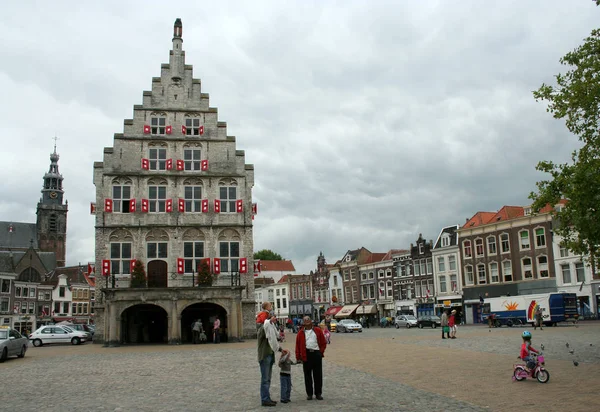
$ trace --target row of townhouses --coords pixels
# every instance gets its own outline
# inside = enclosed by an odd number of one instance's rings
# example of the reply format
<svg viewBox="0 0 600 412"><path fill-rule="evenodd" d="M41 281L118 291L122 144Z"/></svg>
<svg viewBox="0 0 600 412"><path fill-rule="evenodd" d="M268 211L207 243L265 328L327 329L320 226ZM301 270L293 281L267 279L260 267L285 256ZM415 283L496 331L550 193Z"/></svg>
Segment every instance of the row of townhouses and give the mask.
<svg viewBox="0 0 600 412"><path fill-rule="evenodd" d="M322 252L317 259L317 268L308 275L300 275L293 273L272 280L263 272L255 281L255 296L258 310L263 300L272 302L279 318L309 315L319 318L329 315L339 318L364 316L372 320L401 313L419 315L440 314L444 308L455 308L465 323L476 323L482 320L483 303L486 298L557 292L568 292L577 294L579 314L584 317L597 317L600 305L600 277L592 275L591 267L584 257L575 255L563 246L561 237L553 232L552 206L533 214L530 207L505 206L495 212L478 212L462 225L453 225L441 228L436 240L426 240L421 234L408 249L393 249L385 253L374 253L364 248L349 251L333 264L327 264ZM562 201L556 208L565 206Z"/></svg>

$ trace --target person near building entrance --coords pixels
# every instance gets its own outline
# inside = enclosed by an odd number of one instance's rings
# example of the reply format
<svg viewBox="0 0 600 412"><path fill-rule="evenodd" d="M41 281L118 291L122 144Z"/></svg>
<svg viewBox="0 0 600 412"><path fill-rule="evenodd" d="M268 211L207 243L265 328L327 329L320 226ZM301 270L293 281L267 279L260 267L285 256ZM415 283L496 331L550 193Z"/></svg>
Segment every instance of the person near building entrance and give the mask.
<svg viewBox="0 0 600 412"><path fill-rule="evenodd" d="M447 339L444 336L445 333L449 339L450 337L450 331L448 323L448 310L444 310L442 313L441 319L442 335L442 339Z"/></svg>
<svg viewBox="0 0 600 412"><path fill-rule="evenodd" d="M216 344L220 343L220 320L218 316L216 316L216 318L213 324L213 342Z"/></svg>
<svg viewBox="0 0 600 412"><path fill-rule="evenodd" d="M322 360L327 344L323 331L319 328L313 327L313 322L309 316L303 317L303 327L298 331L295 348L297 361L302 362L304 375L306 394L307 392L307 400L312 400L314 394L317 400L323 400L322 393Z"/></svg>
<svg viewBox="0 0 600 412"><path fill-rule="evenodd" d="M258 329L257 343L258 351L258 360L261 374L260 391L261 402L262 406L274 406L278 403L273 401L270 396L270 388L272 372L272 368L275 360L275 352L283 352L277 339L277 331L274 325L277 318L273 317L264 321L263 327Z"/></svg>
<svg viewBox="0 0 600 412"><path fill-rule="evenodd" d="M199 343L199 337L201 326L201 324L199 320L198 319L194 321L192 325L192 343L195 344Z"/></svg>

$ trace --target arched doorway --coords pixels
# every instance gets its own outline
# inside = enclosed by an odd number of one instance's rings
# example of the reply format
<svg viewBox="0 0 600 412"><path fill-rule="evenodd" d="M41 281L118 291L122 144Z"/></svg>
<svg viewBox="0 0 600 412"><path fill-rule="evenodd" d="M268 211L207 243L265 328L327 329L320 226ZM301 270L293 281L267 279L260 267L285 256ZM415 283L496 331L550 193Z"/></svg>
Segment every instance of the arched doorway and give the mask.
<svg viewBox="0 0 600 412"><path fill-rule="evenodd" d="M121 316L121 343L141 344L150 343L168 343L168 321L167 312L159 306L148 304L139 304L126 309Z"/></svg>
<svg viewBox="0 0 600 412"><path fill-rule="evenodd" d="M161 260L153 260L148 263L148 288L167 288L167 263Z"/></svg>
<svg viewBox="0 0 600 412"><path fill-rule="evenodd" d="M190 305L183 310L181 317L181 339L182 343L192 343L192 325L195 320L199 319L210 343L213 339L212 328L213 330L213 323L217 316L219 317L221 326L220 333L221 342L226 342L228 329L227 320L227 311L221 306L216 304L203 302Z"/></svg>

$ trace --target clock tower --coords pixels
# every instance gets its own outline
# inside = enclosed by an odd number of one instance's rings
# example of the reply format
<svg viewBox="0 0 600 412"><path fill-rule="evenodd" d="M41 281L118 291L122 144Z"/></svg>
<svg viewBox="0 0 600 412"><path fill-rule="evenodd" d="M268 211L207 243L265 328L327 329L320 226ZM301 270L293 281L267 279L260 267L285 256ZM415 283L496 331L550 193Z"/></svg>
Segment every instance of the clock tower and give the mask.
<svg viewBox="0 0 600 412"><path fill-rule="evenodd" d="M63 188L63 176L59 173L58 164L59 156L56 151L56 144L54 144L54 151L50 156L51 163L48 172L44 174L43 182L42 197L37 206L37 233L39 250L47 252L55 252L57 263L57 267L64 267L66 262L66 238L67 222L68 202L63 202L64 193Z"/></svg>

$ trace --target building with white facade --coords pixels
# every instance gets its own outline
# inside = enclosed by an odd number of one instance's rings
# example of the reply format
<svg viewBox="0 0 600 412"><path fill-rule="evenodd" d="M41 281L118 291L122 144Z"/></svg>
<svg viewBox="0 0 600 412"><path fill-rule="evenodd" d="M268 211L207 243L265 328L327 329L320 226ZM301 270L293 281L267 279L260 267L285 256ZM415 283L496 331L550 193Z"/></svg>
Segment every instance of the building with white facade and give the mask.
<svg viewBox="0 0 600 412"><path fill-rule="evenodd" d="M436 299L436 314L440 314L443 309L452 309L463 312L462 291L460 252L458 242L458 235L459 225L452 225L442 229L434 245L432 252L435 285L434 287Z"/></svg>

